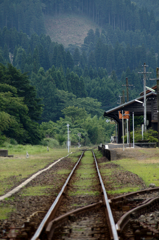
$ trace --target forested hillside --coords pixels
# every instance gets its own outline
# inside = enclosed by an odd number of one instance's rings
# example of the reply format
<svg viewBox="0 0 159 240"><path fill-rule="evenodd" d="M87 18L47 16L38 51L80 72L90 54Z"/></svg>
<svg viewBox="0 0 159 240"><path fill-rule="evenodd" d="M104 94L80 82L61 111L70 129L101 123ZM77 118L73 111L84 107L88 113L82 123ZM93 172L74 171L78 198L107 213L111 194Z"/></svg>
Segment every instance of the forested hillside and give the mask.
<svg viewBox="0 0 159 240"><path fill-rule="evenodd" d="M155 16L159 21L159 7L158 0L145 0L147 1L143 0L133 0L132 2L136 3L137 6L141 8L144 7L146 7L149 12L154 11Z"/></svg>
<svg viewBox="0 0 159 240"><path fill-rule="evenodd" d="M26 76L26 71L28 75L28 84L34 88L35 107L37 103L40 110L43 105L43 111L39 110L38 114L36 119L30 115L29 108L26 112L33 122L39 122L44 133L57 139L62 142L62 136L66 128L66 121L70 123L76 129L74 135L74 144L78 141L77 133L82 132L83 143L95 143L94 138L96 135L96 141L99 142L106 138L101 134L101 138L97 136L97 132L105 132L108 127L102 128L103 120L99 118L103 115L103 111L116 106L120 96L125 88L121 85L125 84L125 78L128 77L129 83L134 86L129 89L129 95L130 99L135 97L143 90L143 85L142 76L137 73L141 69L144 62L149 65L149 71L152 71L151 77L155 77L155 70L159 63L159 22L155 17L153 11L149 11L144 7L139 8L137 4L128 0L97 0L60 1L38 0L32 0L27 2L23 0L2 0L0 4L0 61L3 65L2 69L3 75L7 79L8 73L13 65L13 68L21 77L22 83ZM45 31L44 16L61 16L66 13L81 16L86 16L100 28L90 29L81 46L67 44L67 48L57 42L53 42L50 37L45 35ZM37 138L31 137L27 133L25 142L38 142L42 137L38 124L37 126ZM5 81L0 82L3 84L9 84L10 88L15 87L12 81L8 82ZM24 130L28 131L25 124L16 118L16 121L24 126ZM82 111L85 112L84 122L80 121ZM7 108L0 110L5 112L10 115L10 111ZM91 120L96 127L90 129ZM3 130L9 137L9 131ZM26 98L25 93L20 96L21 97ZM115 127L111 127L110 135ZM146 84L151 86L149 80ZM12 64L7 67L8 62ZM23 102L27 107L28 103ZM3 87L2 92L6 92ZM18 137L15 140L20 141Z"/></svg>

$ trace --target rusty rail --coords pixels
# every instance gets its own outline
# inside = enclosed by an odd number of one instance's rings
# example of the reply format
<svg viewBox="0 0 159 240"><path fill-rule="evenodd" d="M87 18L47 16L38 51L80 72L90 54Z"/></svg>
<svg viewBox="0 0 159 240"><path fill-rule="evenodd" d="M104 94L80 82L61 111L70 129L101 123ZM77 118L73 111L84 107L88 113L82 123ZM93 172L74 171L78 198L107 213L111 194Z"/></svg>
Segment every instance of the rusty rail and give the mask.
<svg viewBox="0 0 159 240"><path fill-rule="evenodd" d="M116 197L111 199L111 202L114 203L118 201L120 201L124 200L129 197L132 197L139 194L143 194L146 193L144 194L151 192L159 191L159 187L154 187L156 188L150 188L143 190L130 193Z"/></svg>
<svg viewBox="0 0 159 240"><path fill-rule="evenodd" d="M72 170L67 179L60 192L56 198L52 205L45 216L43 220L36 231L34 235L31 239L32 240L37 240L42 232L43 230L46 226L53 218L55 215L59 205L62 199L64 192L66 191L67 185L71 178L76 168L81 160L83 156L84 152L83 152L80 157L79 159Z"/></svg>
<svg viewBox="0 0 159 240"><path fill-rule="evenodd" d="M156 206L154 205L159 205L159 197L155 198L150 200L149 198L149 201L144 204L133 209L124 214L119 220L116 225L117 228L119 232L122 232L125 227L128 223L130 219L134 212L136 218L137 217L139 216L144 212L149 212L151 208L153 208Z"/></svg>
<svg viewBox="0 0 159 240"><path fill-rule="evenodd" d="M111 235L113 240L117 240L119 239L116 227L113 216L110 206L109 202L105 188L104 184L103 183L102 179L98 166L96 158L94 153L93 151L93 155L95 162L96 168L98 175L102 190L105 204L106 206L106 210L107 216L109 223L109 225L111 229Z"/></svg>
<svg viewBox="0 0 159 240"><path fill-rule="evenodd" d="M56 227L61 225L64 222L66 222L70 220L71 216L76 216L81 214L85 212L86 211L97 208L100 208L102 206L103 202L101 201L102 202L92 204L75 210L66 213L61 216L54 219L50 222L49 223L47 226L46 230L48 238L48 240L52 239L54 232L54 231Z"/></svg>
<svg viewBox="0 0 159 240"><path fill-rule="evenodd" d="M54 218L55 214L59 206L67 186L67 185L73 174L80 161L83 156L84 152L83 152L78 161L75 165L69 176L66 181L60 192L56 198L54 202L48 211L43 220L39 226L31 240L37 240L44 229L45 227L45 232L47 232L47 237L48 235L50 240L51 239L54 231L54 229L51 230L51 226L53 226L53 225L61 220L65 220L71 213L68 213L60 218L56 219L56 221ZM109 202L105 188L99 170L96 158L94 153L93 151L93 155L96 167L97 172L101 186L103 194L104 201L106 208L106 214L111 233L110 232L111 238L111 239L116 240L120 239L119 238L117 232L116 227L111 210L109 203ZM77 210L74 212L78 212L82 210L82 211L88 209L86 208L91 208L97 206L95 205L100 206L98 205L102 203L98 203L93 206L87 206L83 209ZM54 221L52 221L53 219L54 219ZM50 235L49 233L50 231Z"/></svg>

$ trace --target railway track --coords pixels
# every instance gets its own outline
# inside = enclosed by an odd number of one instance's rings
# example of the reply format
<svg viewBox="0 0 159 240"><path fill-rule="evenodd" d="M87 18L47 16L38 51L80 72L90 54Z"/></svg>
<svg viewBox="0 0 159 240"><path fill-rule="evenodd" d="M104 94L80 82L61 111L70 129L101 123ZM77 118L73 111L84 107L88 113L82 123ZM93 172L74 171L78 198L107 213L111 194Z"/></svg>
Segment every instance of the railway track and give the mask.
<svg viewBox="0 0 159 240"><path fill-rule="evenodd" d="M151 188L124 195L111 199L111 205L114 215L118 231L120 234L121 239L128 239L135 240L148 239L155 240L159 239L159 188Z"/></svg>
<svg viewBox="0 0 159 240"><path fill-rule="evenodd" d="M109 204L108 198L99 171L97 162L94 153L92 157L92 152L87 151L83 154L82 154L69 176L64 185L58 196L38 228L31 240L56 239L108 239L108 240L112 239L117 240L118 236L116 228Z"/></svg>
<svg viewBox="0 0 159 240"><path fill-rule="evenodd" d="M66 181L58 195L38 227L35 231L35 225L31 222L26 222L20 229L11 228L9 234L3 239L26 240L49 240L53 239L60 240L98 239L143 240L155 240L159 239L159 188L152 188L124 195L108 200L104 185L100 174L97 161L95 155L90 151L84 151L74 166Z"/></svg>

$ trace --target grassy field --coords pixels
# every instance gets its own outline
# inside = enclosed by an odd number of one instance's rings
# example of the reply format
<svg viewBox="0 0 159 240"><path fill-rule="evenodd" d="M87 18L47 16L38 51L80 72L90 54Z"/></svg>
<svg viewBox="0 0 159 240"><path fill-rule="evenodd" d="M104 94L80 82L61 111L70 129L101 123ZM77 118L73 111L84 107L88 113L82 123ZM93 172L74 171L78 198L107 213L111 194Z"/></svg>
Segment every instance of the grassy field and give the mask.
<svg viewBox="0 0 159 240"><path fill-rule="evenodd" d="M147 187L152 183L156 185L157 186L159 186L159 157L158 159L154 158L155 159L151 158L153 159L140 160L132 159L124 159L113 162L121 166L126 170L136 174L144 181Z"/></svg>
<svg viewBox="0 0 159 240"><path fill-rule="evenodd" d="M14 154L14 158L8 158L0 157L0 195L3 195L6 191L10 189L19 182L24 180L24 179L58 159L68 154L67 149L49 149L49 153L47 150L47 147L42 146L20 145L14 145L8 144L5 148L9 150L8 154L10 155ZM114 168L107 169L106 170L104 166L111 163L116 164L121 167L117 170L122 174L126 171L128 171L138 175L144 182L147 187L148 187L150 183L154 183L157 186L159 186L159 149L155 149L151 150L145 149L135 149L136 158L124 158L119 160L108 162L103 163L102 173L108 176L111 184L113 184L115 189L110 193L121 193L134 191L138 190L142 187L137 185L128 186L120 184L114 180ZM103 156L96 150L95 150L98 159ZM26 158L26 153L29 152L29 158ZM89 172L87 167L86 171L88 176ZM83 168L83 175L85 171ZM39 189L36 193L38 194ZM75 156L75 161L77 159ZM141 155L143 156L141 159ZM89 183L85 183L86 185ZM63 173L58 174L64 174Z"/></svg>
<svg viewBox="0 0 159 240"><path fill-rule="evenodd" d="M151 183L152 183L156 185L156 187L159 187L159 150L158 148L150 149L136 149L138 148L131 150L126 150L122 154L123 158L119 160L107 162L100 163L101 167L101 171L103 176L106 176L107 180L107 183L112 187L112 191L107 191L111 194L119 194L141 190L143 187L140 182L138 182L137 178L128 173L132 173L137 175L144 183L147 188ZM97 151L95 151L97 155L96 154L97 158L101 158L101 154ZM111 166L113 164L118 165L118 168ZM127 181L127 179L128 178L131 180Z"/></svg>
<svg viewBox="0 0 159 240"><path fill-rule="evenodd" d="M159 187L159 149L155 149L134 149L135 153L135 158L129 157L114 161L108 162L100 162L102 175L107 178L107 183L113 188L108 193L113 195L136 191L141 189L141 185L140 185L135 181L129 181L128 185L124 180L123 183L119 181L126 177L123 176L129 177L129 175L127 176L127 172L131 172L139 176L144 182L147 187L152 183ZM0 195L3 195L5 191L13 187L17 182L22 181L30 175L34 173L43 168L49 164L62 157L68 155L67 149L49 149L49 152L47 151L47 147L42 146L20 145L14 145L8 144L5 148L9 150L9 154L15 156L12 158L6 158L0 157ZM93 184L91 178L95 173L92 167L93 160L91 156L91 152L85 152L85 156L82 160L85 164L82 168L78 170L77 175L83 180L73 183L77 187L82 187L82 189L74 194L78 195L83 194L87 191L87 194L91 195L98 194L98 192L88 190ZM36 196L40 195L45 194L45 189L51 187L46 185L42 187L37 186L35 187L31 187L24 191L23 196ZM0 219L6 219L9 213L15 211L9 203L8 206L1 204L0 211ZM78 157L81 152L78 151L71 155L72 161L77 161ZM98 150L94 150L96 157L100 159L102 155ZM66 174L68 172L64 169L57 172L60 175ZM14 196L7 199L10 201L14 201ZM30 153L29 154L29 158L26 158L26 152ZM77 151L74 148L69 151ZM119 167L113 167L113 165L117 166Z"/></svg>
<svg viewBox="0 0 159 240"><path fill-rule="evenodd" d="M51 149L50 147L49 151L47 151L47 147L42 146L20 145L13 145L9 144L7 147L9 156L10 155L14 155L15 156L10 158L6 157L0 157L0 195L3 195L6 190L12 188L17 182L21 181L29 176L34 173L43 168L49 164L62 157L66 156L68 153L66 148L64 149ZM26 158L26 154L28 151L29 157L30 158Z"/></svg>

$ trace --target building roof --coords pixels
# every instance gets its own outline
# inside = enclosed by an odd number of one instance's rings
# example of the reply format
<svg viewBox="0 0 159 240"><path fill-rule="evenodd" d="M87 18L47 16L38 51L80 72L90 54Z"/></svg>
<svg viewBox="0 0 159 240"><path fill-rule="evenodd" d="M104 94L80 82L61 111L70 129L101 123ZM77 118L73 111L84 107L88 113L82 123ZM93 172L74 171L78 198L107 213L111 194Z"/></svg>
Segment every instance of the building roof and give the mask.
<svg viewBox="0 0 159 240"><path fill-rule="evenodd" d="M135 100L141 100L145 97L143 95L130 101L120 105L116 107L104 112L104 116L108 116L106 115L122 108L124 108L124 107L136 102ZM157 96L157 93L148 91L151 93L146 94L146 98L153 95L156 96Z"/></svg>
<svg viewBox="0 0 159 240"><path fill-rule="evenodd" d="M156 92L157 90L157 85L156 85L150 88L154 89ZM150 90L146 90L146 94L150 93L151 91ZM144 93L143 91L139 94L140 96L144 95Z"/></svg>

